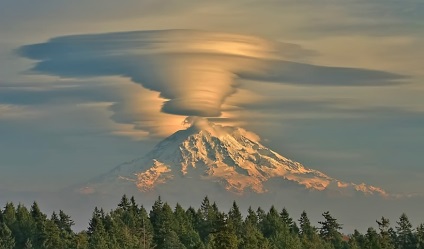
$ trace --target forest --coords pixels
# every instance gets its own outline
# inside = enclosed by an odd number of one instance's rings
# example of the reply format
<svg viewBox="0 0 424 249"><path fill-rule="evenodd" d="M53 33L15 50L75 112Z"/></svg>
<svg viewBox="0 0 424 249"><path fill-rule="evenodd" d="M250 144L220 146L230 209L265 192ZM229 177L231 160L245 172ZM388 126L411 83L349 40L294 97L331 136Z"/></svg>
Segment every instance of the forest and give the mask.
<svg viewBox="0 0 424 249"><path fill-rule="evenodd" d="M363 234L356 230L350 235L341 234L342 226L329 212L324 212L318 226L312 225L305 210L298 219L291 217L286 209L278 210L273 206L266 211L259 207L256 211L249 207L244 218L235 201L228 212L221 212L217 205L205 197L198 209L191 207L184 209L179 203L173 208L159 197L148 211L142 205L138 205L133 197L129 198L124 195L115 209L108 212L98 208L94 208L87 230L74 232L72 228L74 223L70 216L62 211L54 212L49 216L42 212L35 201L29 209L21 204L8 203L0 211L0 249L121 249L170 248L183 249L187 248L248 249L283 249L359 249L424 249L424 223L414 228L405 213L392 225L388 219L382 217L376 221L376 228L371 227Z"/></svg>

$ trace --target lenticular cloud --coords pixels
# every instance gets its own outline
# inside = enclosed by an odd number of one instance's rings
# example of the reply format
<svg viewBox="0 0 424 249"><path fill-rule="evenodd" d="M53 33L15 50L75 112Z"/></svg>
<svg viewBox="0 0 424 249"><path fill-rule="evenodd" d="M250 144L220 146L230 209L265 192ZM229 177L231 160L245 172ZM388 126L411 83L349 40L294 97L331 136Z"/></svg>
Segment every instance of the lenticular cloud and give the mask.
<svg viewBox="0 0 424 249"><path fill-rule="evenodd" d="M43 43L24 46L19 49L19 53L28 58L38 60L33 70L37 72L64 77L83 78L81 77L121 76L126 77L148 89L159 93L163 103L161 112L170 114L187 116L220 117L225 99L234 93L242 80L251 80L275 83L321 85L371 85L392 83L404 77L392 73L362 69L328 67L295 62L293 58L300 58L312 54L296 45L278 42L271 42L260 38L248 36L188 30L160 30L158 31L141 31L67 36L55 38Z"/></svg>
<svg viewBox="0 0 424 249"><path fill-rule="evenodd" d="M46 43L31 45L21 48L21 53L30 58L41 60L36 66L34 70L67 77L118 75L126 76L148 89L159 92L161 97L165 99L162 109L165 113L189 116L221 116L221 106L227 97L235 92L237 74L242 71L252 73L261 69L263 59L276 57L277 49L275 44L259 38L237 35L184 30L167 30L165 31L150 31L85 35L60 37L52 39Z"/></svg>

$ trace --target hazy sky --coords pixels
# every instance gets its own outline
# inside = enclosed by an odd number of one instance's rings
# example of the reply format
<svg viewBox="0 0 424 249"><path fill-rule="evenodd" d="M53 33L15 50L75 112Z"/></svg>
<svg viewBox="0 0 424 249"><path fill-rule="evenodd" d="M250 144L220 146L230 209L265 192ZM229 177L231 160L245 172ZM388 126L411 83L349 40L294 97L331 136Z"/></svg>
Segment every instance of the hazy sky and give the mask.
<svg viewBox="0 0 424 249"><path fill-rule="evenodd" d="M333 0L227 1L53 0L29 1L0 0L0 192L49 191L85 181L112 168L118 164L143 155L162 137L181 128L185 115L213 116L220 122L239 125L258 134L265 145L287 157L344 181L365 182L398 193L424 193L424 69L424 2L420 0ZM199 87L207 96L192 94L194 82L206 75L209 80ZM164 98L171 101L164 105Z"/></svg>

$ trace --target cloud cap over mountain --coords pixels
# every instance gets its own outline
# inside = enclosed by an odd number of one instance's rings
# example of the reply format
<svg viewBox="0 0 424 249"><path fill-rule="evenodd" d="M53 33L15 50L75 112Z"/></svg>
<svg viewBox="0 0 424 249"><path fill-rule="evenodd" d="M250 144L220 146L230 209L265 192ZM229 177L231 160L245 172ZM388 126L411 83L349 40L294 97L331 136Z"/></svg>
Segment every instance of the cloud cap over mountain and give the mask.
<svg viewBox="0 0 424 249"><path fill-rule="evenodd" d="M388 72L355 68L329 67L297 62L296 59L314 55L312 51L306 50L295 44L268 41L264 39L250 36L190 30L154 30L152 31L142 31L65 36L52 39L44 43L23 46L18 51L21 55L38 61L32 71L47 74L74 78L112 76L124 76L150 90L158 92L163 100L162 112L170 114L189 116L220 117L222 113L222 107L227 97L235 93L240 83L240 79L289 84L357 86L384 85L400 83L405 76Z"/></svg>

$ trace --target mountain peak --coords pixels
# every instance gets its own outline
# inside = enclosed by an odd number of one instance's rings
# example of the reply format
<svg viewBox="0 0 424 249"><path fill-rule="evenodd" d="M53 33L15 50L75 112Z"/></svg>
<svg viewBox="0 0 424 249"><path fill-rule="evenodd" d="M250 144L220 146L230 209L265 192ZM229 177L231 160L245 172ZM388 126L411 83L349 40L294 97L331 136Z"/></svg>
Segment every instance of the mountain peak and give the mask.
<svg viewBox="0 0 424 249"><path fill-rule="evenodd" d="M214 129L216 125L208 120L208 119L203 117L191 116L192 117L187 117L184 122L184 124L189 125L190 128L198 130L212 130Z"/></svg>
<svg viewBox="0 0 424 249"><path fill-rule="evenodd" d="M387 196L386 192L379 188L362 184L346 183L330 177L319 171L307 168L301 164L284 157L261 144L258 136L241 128L226 126L215 124L204 118L188 117L185 122L188 127L173 134L159 143L148 153L143 157L119 166L91 185L98 191L109 182L114 182L118 180L133 184L139 191L146 192L151 191L160 186L184 182L188 179L196 179L202 182L213 182L217 183L228 191L239 194L249 191L257 193L264 193L270 191L266 186L271 179L290 183L312 191L327 191L334 193L352 194L358 191L367 195L376 194L382 196Z"/></svg>

